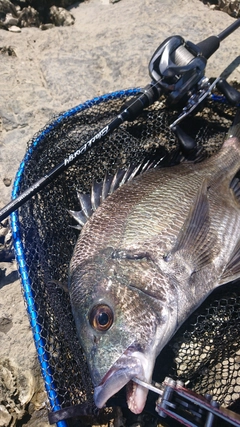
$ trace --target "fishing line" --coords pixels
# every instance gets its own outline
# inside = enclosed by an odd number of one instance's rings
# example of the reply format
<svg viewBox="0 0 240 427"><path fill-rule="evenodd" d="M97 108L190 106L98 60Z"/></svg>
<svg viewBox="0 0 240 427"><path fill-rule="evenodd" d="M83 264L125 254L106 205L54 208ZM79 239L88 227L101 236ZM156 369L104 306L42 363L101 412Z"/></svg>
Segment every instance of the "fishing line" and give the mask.
<svg viewBox="0 0 240 427"><path fill-rule="evenodd" d="M240 26L240 18L216 36L211 36L196 45L190 42L186 42L179 36L170 37L163 42L155 52L150 61L149 66L149 72L153 81L141 90L141 94L136 98L125 106L121 112L108 124L98 132L77 150L71 154L60 163L21 194L0 210L0 222L10 214L16 210L58 176L71 165L73 165L80 157L126 121L132 121L147 107L148 107L158 100L164 94L166 94L168 103L177 103L192 90L196 92L210 88L205 85L204 71L206 66L207 59L219 48L220 42L228 36ZM231 99L233 88L230 94L227 82L222 81L219 89L223 92L227 99ZM205 86L198 88L200 82L204 82ZM189 97L192 113L192 97ZM194 101L197 107L199 103L198 99ZM184 144L184 139L180 139L181 143ZM182 116L183 119L188 113ZM239 99L238 94L235 99ZM175 127L176 131L179 129Z"/></svg>
<svg viewBox="0 0 240 427"><path fill-rule="evenodd" d="M128 120L130 121L133 116L133 110L136 115L137 110L143 110L147 105L147 100L146 93L143 88L144 93L136 99L134 99L132 103L120 113L109 123L99 131L78 149L72 153L60 163L21 194L0 210L0 222L6 218L10 214L16 210L43 188L70 166L74 164L82 155L92 148L106 136L117 128L124 122ZM157 82L150 87L154 91L157 87L159 83Z"/></svg>

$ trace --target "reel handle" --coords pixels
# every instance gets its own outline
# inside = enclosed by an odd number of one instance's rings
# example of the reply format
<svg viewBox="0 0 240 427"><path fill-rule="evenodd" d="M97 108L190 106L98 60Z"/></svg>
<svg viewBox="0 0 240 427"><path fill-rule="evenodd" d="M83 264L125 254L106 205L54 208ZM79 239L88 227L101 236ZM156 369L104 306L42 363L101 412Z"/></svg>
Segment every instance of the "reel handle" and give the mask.
<svg viewBox="0 0 240 427"><path fill-rule="evenodd" d="M226 79L221 78L217 84L216 86L219 90L225 96L228 101L232 106L238 106L236 105L240 104L240 93L225 80Z"/></svg>

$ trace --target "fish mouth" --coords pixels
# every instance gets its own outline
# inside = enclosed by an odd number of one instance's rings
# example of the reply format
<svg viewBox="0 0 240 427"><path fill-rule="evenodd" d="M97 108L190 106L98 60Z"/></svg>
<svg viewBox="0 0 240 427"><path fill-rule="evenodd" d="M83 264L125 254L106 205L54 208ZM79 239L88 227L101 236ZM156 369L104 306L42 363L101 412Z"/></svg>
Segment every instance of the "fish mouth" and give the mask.
<svg viewBox="0 0 240 427"><path fill-rule="evenodd" d="M111 397L126 385L126 396L129 409L136 414L140 414L143 410L147 399L148 389L147 389L131 380L135 377L144 381L149 381L149 363L144 354L138 351L133 352L128 348L124 353L115 363L103 378L101 382L94 390L94 400L97 407L101 408L106 404L107 400ZM151 378L151 371L150 376Z"/></svg>

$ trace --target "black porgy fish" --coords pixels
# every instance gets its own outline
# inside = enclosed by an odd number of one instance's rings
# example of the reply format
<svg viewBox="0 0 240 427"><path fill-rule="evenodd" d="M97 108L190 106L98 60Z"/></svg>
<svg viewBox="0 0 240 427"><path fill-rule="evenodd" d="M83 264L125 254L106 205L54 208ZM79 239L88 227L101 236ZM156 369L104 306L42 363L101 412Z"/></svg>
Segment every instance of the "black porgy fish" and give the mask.
<svg viewBox="0 0 240 427"><path fill-rule="evenodd" d="M150 383L157 356L179 327L215 288L240 277L240 183L236 175L240 167L240 111L235 120L222 147L218 153L200 163L182 163L173 167L159 168L148 168L137 177L137 169L130 168L126 171L120 171L113 177L106 177L103 183L94 185L91 196L78 194L82 211L71 213L82 228L70 263L69 276L69 287L72 309L81 344L85 352L94 386L94 397L96 405L101 408L111 396L127 384L127 403L132 412L141 413L144 408L148 390L130 380L135 377Z"/></svg>

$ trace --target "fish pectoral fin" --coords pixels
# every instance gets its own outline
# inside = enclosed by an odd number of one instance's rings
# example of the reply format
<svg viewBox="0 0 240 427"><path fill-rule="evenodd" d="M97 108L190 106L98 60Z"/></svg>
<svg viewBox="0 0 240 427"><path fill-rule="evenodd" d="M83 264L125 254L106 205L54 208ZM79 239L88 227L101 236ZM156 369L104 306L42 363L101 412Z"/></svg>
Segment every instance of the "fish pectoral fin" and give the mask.
<svg viewBox="0 0 240 427"><path fill-rule="evenodd" d="M239 241L235 248L235 249L230 260L226 266L221 277L219 284L221 285L230 282L239 278L240 276L240 241Z"/></svg>
<svg viewBox="0 0 240 427"><path fill-rule="evenodd" d="M184 253L184 257L188 257L194 270L197 271L204 266L211 262L213 254L213 245L216 239L210 232L210 226L209 205L207 193L207 181L204 180L191 207L186 220L179 234L175 245L169 255L173 255L177 252L181 252Z"/></svg>

